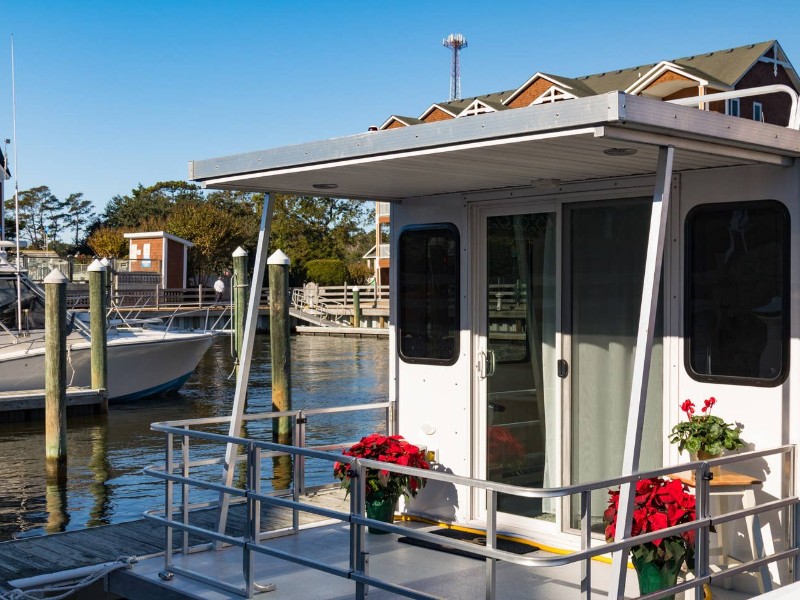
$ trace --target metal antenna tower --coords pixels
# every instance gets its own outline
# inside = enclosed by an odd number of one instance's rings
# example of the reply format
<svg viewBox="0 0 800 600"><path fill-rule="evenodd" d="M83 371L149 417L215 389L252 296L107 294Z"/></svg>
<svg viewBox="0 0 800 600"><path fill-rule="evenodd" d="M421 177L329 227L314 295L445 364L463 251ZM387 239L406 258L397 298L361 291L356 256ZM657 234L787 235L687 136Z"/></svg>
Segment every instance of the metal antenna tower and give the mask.
<svg viewBox="0 0 800 600"><path fill-rule="evenodd" d="M468 45L466 38L460 33L451 34L443 40L443 46L452 50L452 56L450 80L450 101L460 99L461 95L460 70L460 50Z"/></svg>

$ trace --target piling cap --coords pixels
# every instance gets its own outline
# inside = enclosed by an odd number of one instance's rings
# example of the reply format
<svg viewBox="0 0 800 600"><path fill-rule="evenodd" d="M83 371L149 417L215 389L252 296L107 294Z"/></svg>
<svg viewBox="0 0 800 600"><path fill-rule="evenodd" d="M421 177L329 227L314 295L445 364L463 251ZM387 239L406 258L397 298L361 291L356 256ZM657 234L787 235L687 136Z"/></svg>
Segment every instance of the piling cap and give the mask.
<svg viewBox="0 0 800 600"><path fill-rule="evenodd" d="M105 258L105 257L100 260L101 264L105 266L105 267L109 267L111 264L111 263L108 258Z"/></svg>
<svg viewBox="0 0 800 600"><path fill-rule="evenodd" d="M278 249L268 258L267 263L269 265L289 265L290 261L289 257L279 249Z"/></svg>
<svg viewBox="0 0 800 600"><path fill-rule="evenodd" d="M68 279L59 269L55 268L44 278L44 284L57 284L68 283Z"/></svg>
<svg viewBox="0 0 800 600"><path fill-rule="evenodd" d="M87 267L87 271L92 272L102 272L106 271L107 267L100 260L96 259Z"/></svg>
<svg viewBox="0 0 800 600"><path fill-rule="evenodd" d="M240 246L235 249L235 250L232 255L234 258L239 257L247 256L248 254L246 250L245 250Z"/></svg>

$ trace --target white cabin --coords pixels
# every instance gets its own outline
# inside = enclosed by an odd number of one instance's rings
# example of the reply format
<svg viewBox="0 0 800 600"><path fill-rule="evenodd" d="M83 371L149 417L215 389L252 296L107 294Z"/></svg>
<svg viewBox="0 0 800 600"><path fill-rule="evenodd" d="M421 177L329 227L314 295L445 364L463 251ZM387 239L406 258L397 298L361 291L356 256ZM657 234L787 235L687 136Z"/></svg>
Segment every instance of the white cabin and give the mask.
<svg viewBox="0 0 800 600"><path fill-rule="evenodd" d="M190 164L190 177L208 188L320 195L391 203L391 390L396 432L434 452L438 469L461 476L535 488L552 488L601 480L689 461L668 442L669 431L684 418L679 403L716 397L715 415L740 423L750 451L797 444L800 437L800 260L800 136L793 118L789 128L760 122L620 92L611 93L203 161ZM527 499L498 495L496 528L528 537L551 549L572 550L581 548L578 497ZM470 488L433 482L404 510L439 521L487 527L486 495ZM785 467L785 455L775 454L729 465L763 483L755 493L758 504L793 495L798 466ZM771 552L789 547L793 533L784 511L761 514L761 529ZM595 536L602 539L606 489L593 492L589 523ZM769 567L772 584L790 582L789 559ZM747 546L749 532L736 525L734 545ZM743 574L734 585L753 591L756 577Z"/></svg>

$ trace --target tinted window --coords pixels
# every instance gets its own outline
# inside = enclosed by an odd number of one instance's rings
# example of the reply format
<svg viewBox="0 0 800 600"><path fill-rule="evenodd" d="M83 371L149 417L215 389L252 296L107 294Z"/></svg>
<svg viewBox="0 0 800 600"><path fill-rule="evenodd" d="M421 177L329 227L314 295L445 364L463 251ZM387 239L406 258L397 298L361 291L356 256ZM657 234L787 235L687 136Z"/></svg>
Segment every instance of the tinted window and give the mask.
<svg viewBox="0 0 800 600"><path fill-rule="evenodd" d="M399 301L399 349L401 357L408 362L454 363L457 359L458 345L459 297L459 237L457 229L452 224L438 224L405 228L400 234L398 269Z"/></svg>
<svg viewBox="0 0 800 600"><path fill-rule="evenodd" d="M782 203L765 202L703 206L691 212L687 219L687 294L686 311L687 364L690 374L701 380L724 380L733 383L776 385L784 379L788 368L789 296L789 216Z"/></svg>

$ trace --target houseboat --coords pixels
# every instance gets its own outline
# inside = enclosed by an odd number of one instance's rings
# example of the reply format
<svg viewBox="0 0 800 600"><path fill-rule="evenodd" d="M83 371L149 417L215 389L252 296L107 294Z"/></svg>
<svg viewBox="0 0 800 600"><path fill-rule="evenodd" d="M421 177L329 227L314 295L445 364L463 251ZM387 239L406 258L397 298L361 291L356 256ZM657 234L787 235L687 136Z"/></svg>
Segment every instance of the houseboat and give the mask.
<svg viewBox="0 0 800 600"><path fill-rule="evenodd" d="M486 597L589 597L594 592L616 598L636 596L636 587L625 587L629 528L617 527L616 545L605 547L603 515L608 505L608 482L621 483L620 515L625 515L636 479L680 471L690 458L668 442L672 428L686 418L680 404L715 398L714 414L739 425L747 447L718 459L691 463L698 494L696 589L710 582L718 598L743 598L792 584L797 567L795 446L800 438L800 372L800 144L797 108L800 79L777 41L767 42L583 77L566 77L538 72L515 90L430 105L418 118L392 116L377 130L342 138L192 162L189 177L210 189L256 191L388 202L391 207L391 344L389 430L425 447L434 460L427 487L401 511L430 522L487 532ZM534 542L557 557L610 555L608 581L590 580L588 559L570 588L539 593L502 584L494 542L498 533ZM357 564L341 572L298 561L306 567L349 578L354 595L364 598L366 585L415 597L441 597L421 574L395 586L367 577ZM353 502L351 547L364 554L363 511ZM267 200L256 267L263 270L272 203ZM732 486L715 487L710 467L740 476ZM718 557L708 549L719 542L726 552ZM251 581L243 595L259 589ZM239 402L232 420L242 419ZM174 527L170 508L164 522ZM449 558L436 561L446 571Z"/></svg>

